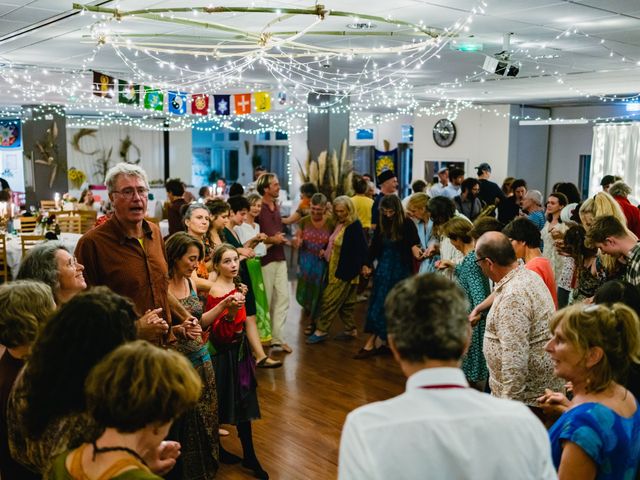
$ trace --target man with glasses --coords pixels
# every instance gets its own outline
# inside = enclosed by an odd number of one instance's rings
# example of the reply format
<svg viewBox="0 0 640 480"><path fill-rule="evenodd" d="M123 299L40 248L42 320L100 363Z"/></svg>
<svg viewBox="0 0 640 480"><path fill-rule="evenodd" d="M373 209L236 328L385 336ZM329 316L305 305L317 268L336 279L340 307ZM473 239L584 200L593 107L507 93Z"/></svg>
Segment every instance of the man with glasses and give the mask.
<svg viewBox="0 0 640 480"><path fill-rule="evenodd" d="M168 269L163 239L158 226L145 220L149 188L146 173L138 166L126 163L119 163L108 171L105 182L114 213L112 217L103 224L87 232L79 241L75 251L78 261L85 266L84 275L88 287L104 285L116 292L131 299L135 305L138 315L144 315L139 321L138 330L140 337L158 343L170 341L171 309L184 321L190 317L174 298L168 295ZM155 311L157 315L145 315Z"/></svg>
<svg viewBox="0 0 640 480"><path fill-rule="evenodd" d="M486 320L483 349L490 374L489 385L494 396L522 401L538 414L542 412L537 406L537 397L545 393L545 388L555 389L563 386L554 376L552 362L544 350L545 345L551 337L549 321L555 310L551 294L540 276L518 264L515 252L508 238L502 232L487 232L478 239L476 246L477 263L485 275L495 283L495 298Z"/></svg>

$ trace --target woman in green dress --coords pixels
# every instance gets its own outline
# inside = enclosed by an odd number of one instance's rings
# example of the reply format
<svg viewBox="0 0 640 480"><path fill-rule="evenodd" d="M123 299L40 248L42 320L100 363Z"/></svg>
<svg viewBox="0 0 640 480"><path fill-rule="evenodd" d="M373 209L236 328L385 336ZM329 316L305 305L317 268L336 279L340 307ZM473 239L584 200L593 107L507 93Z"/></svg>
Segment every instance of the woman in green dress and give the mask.
<svg viewBox="0 0 640 480"><path fill-rule="evenodd" d="M490 288L488 279L482 272L476 262L475 243L470 233L473 227L472 223L464 217L454 217L443 226L444 233L451 243L464 257L461 263L457 264L450 260L441 260L435 264L438 269L454 268L455 279L467 296L470 312L490 294ZM488 371L483 353L483 342L486 318L484 314L477 323L473 324L471 343L462 363L462 368L471 386L483 392L488 376Z"/></svg>

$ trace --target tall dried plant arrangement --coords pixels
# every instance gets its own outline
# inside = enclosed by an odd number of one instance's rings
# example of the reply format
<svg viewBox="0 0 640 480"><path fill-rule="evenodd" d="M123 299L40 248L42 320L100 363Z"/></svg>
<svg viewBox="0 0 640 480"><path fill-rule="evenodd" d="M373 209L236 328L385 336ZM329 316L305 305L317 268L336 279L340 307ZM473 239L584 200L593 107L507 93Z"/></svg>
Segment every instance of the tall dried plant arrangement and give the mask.
<svg viewBox="0 0 640 480"><path fill-rule="evenodd" d="M307 156L305 167L297 160L301 182L310 182L315 184L320 192L324 194L331 200L340 195L351 194L351 183L353 172L353 162L348 157L347 139L342 142L339 156L334 149L329 158L327 150L321 152L316 159L312 158L309 152Z"/></svg>

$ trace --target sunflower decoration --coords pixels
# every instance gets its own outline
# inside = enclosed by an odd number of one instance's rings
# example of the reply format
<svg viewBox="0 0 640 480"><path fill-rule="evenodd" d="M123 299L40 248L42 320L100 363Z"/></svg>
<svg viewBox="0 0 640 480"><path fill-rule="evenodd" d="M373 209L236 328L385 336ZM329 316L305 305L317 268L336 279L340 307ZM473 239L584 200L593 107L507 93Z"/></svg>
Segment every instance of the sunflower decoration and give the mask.
<svg viewBox="0 0 640 480"><path fill-rule="evenodd" d="M393 157L386 155L379 157L376 161L376 177L380 175L384 170L389 170L394 171L395 165L394 167L394 162Z"/></svg>
<svg viewBox="0 0 640 480"><path fill-rule="evenodd" d="M74 168L76 167L71 167L68 171L67 175L70 182L73 187L77 189L80 188L87 178L86 173L81 170Z"/></svg>

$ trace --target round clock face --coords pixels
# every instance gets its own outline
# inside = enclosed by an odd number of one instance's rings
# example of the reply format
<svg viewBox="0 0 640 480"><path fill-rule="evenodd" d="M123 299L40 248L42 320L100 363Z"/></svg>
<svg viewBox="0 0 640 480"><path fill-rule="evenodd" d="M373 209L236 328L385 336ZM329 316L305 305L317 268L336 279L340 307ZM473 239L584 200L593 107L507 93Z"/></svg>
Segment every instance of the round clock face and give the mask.
<svg viewBox="0 0 640 480"><path fill-rule="evenodd" d="M433 138L436 144L442 147L448 147L454 142L456 134L456 129L454 123L447 119L441 119L434 125L433 130Z"/></svg>

